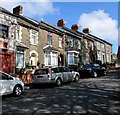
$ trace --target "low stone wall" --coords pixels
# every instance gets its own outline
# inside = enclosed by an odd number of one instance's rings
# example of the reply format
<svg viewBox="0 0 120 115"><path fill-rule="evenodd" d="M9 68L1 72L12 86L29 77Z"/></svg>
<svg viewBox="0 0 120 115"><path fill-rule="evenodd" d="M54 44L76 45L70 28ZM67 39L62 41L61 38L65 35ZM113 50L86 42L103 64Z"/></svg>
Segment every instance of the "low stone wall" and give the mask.
<svg viewBox="0 0 120 115"><path fill-rule="evenodd" d="M21 79L24 83L24 84L28 84L32 83L32 75L30 74L20 74L16 75L16 77Z"/></svg>

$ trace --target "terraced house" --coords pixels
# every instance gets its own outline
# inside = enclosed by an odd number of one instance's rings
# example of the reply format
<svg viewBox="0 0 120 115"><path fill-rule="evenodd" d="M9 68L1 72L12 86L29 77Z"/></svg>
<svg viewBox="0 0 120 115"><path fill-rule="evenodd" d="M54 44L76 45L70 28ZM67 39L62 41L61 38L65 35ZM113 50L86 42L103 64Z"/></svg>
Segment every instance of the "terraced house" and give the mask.
<svg viewBox="0 0 120 115"><path fill-rule="evenodd" d="M14 73L15 71L15 51L16 47L15 43L16 39L15 33L16 33L18 26L16 17L10 12L5 9L1 7L0 8L0 70L1 70L8 73Z"/></svg>
<svg viewBox="0 0 120 115"><path fill-rule="evenodd" d="M16 33L16 42L17 46L16 61L16 69L18 70L22 68L25 68L27 66L37 66L37 64L39 56L38 51L39 51L38 46L39 38L38 40L39 30L39 22L35 21L34 20L24 16L22 16L22 8L23 10L22 6L18 6L14 8L13 9L13 13L17 18L18 23L19 27L19 29Z"/></svg>
<svg viewBox="0 0 120 115"><path fill-rule="evenodd" d="M40 39L39 46L40 57L41 57L40 61L41 67L46 66L63 66L64 64L64 45L65 47L64 43L65 35L63 30L53 25L43 21L42 21L38 24L40 24L39 27L39 36L40 34L39 39Z"/></svg>
<svg viewBox="0 0 120 115"><path fill-rule="evenodd" d="M26 16L22 16L23 9L24 8L20 5L14 8L13 9L13 14L1 7L0 14L0 60L2 60L2 70L6 71L6 69L8 73L15 73L15 69L16 67L16 72L22 68L31 67L36 67L57 66L67 66L75 70L83 64L91 63L95 63L99 60L102 64L105 63L111 63L112 61L112 44L93 35L89 33L89 29L87 28L83 29L83 33L78 31L79 27L77 24L72 25L70 29L65 26L65 21L62 19L57 21L57 26L56 26L44 21L39 22Z"/></svg>
<svg viewBox="0 0 120 115"><path fill-rule="evenodd" d="M18 47L17 48L16 64L16 68L21 69L21 68L25 68L26 66L37 67L51 66L64 65L64 34L63 30L55 26L43 21L39 22L32 19L28 17L24 16L22 16L20 11L22 8L22 6L19 6L13 9L13 13L16 15L20 28L17 34L16 38Z"/></svg>
<svg viewBox="0 0 120 115"><path fill-rule="evenodd" d="M89 29L87 27L84 31L83 29L83 33L87 36L92 40L95 42L93 42L94 46L93 44L94 48L93 46L95 57L95 62L98 61L100 61L102 64L107 63L112 63L112 44L100 38L89 33Z"/></svg>
<svg viewBox="0 0 120 115"><path fill-rule="evenodd" d="M82 36L78 34L77 34L76 30L77 32L78 26L76 24L71 27L71 29L70 29L66 27L65 26L65 22L62 18L61 20L58 20L57 25L58 27L63 29L65 32L65 65L71 68L72 69L77 69L77 68L82 62L81 57L82 59L81 50L81 46Z"/></svg>

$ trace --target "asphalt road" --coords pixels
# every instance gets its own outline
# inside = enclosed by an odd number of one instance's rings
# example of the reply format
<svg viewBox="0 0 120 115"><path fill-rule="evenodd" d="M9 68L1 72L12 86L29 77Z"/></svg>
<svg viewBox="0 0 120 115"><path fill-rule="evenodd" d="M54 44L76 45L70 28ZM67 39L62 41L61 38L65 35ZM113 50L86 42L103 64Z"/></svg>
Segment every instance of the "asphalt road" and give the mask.
<svg viewBox="0 0 120 115"><path fill-rule="evenodd" d="M76 114L83 115L118 115L120 111L120 70L113 70L106 76L102 76L98 78L90 78L80 79L80 81L76 83L76 82L69 83L64 85L60 87L56 87L51 85L44 86L42 85L34 87L30 89L25 90L24 94L19 97L14 97L11 95L7 96L3 96L2 103L2 111L3 115L6 114L12 114L10 115L18 114L22 114L35 115L50 114L52 115L57 114L64 115L69 114L73 114L78 115Z"/></svg>

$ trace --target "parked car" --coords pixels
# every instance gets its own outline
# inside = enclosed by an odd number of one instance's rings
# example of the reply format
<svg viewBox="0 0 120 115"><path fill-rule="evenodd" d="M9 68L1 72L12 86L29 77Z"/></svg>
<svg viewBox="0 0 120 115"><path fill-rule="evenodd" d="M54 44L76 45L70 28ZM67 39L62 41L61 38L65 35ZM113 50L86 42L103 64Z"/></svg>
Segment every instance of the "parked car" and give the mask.
<svg viewBox="0 0 120 115"><path fill-rule="evenodd" d="M0 72L0 95L12 94L12 93L16 96L20 96L24 90L24 83L18 78L16 78L8 74L1 71Z"/></svg>
<svg viewBox="0 0 120 115"><path fill-rule="evenodd" d="M42 68L35 70L34 74L33 75L33 79L32 84L41 83L54 83L58 86L61 86L63 82L64 83L65 82L78 81L80 77L79 73L77 72L70 71L70 69L66 67L55 66L57 67L52 67Z"/></svg>
<svg viewBox="0 0 120 115"><path fill-rule="evenodd" d="M106 70L103 66L102 68L99 64L87 64L85 65L80 69L78 71L82 78L83 77L97 77L102 75L106 75Z"/></svg>

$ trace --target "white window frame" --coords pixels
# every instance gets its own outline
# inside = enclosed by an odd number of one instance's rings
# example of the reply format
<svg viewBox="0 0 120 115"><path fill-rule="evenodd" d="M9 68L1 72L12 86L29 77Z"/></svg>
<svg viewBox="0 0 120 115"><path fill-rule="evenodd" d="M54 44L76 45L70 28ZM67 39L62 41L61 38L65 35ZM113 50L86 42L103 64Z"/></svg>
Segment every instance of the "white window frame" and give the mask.
<svg viewBox="0 0 120 115"><path fill-rule="evenodd" d="M38 58L38 53L34 50L33 49L30 53L30 58L29 62L31 65L31 60L33 60L34 61L32 65L30 66L37 66ZM35 56L32 56L33 53Z"/></svg>
<svg viewBox="0 0 120 115"><path fill-rule="evenodd" d="M30 43L33 45L38 45L38 32L35 30L31 29L30 32Z"/></svg>
<svg viewBox="0 0 120 115"><path fill-rule="evenodd" d="M91 43L91 48L93 52L94 49L94 45L95 44Z"/></svg>
<svg viewBox="0 0 120 115"><path fill-rule="evenodd" d="M74 53L68 53L68 63L69 65L72 64L70 65L74 64Z"/></svg>
<svg viewBox="0 0 120 115"><path fill-rule="evenodd" d="M82 41L78 40L78 49L81 49L81 42Z"/></svg>
<svg viewBox="0 0 120 115"><path fill-rule="evenodd" d="M70 47L73 47L74 43L73 45L73 38L70 38Z"/></svg>
<svg viewBox="0 0 120 115"><path fill-rule="evenodd" d="M100 57L102 56L100 51L99 53L98 51L97 55L97 59L99 60L103 59Z"/></svg>
<svg viewBox="0 0 120 115"><path fill-rule="evenodd" d="M102 46L102 51L105 51L105 48L103 43Z"/></svg>
<svg viewBox="0 0 120 115"><path fill-rule="evenodd" d="M22 61L22 62L20 62L18 65L16 65L17 68L22 68L22 67L25 67L25 52L24 51L17 51L17 54L16 54L16 64L18 63L18 54L22 54L24 56L22 57L23 59L19 59L20 61ZM22 64L22 65L21 64ZM21 65L21 66L20 65Z"/></svg>
<svg viewBox="0 0 120 115"><path fill-rule="evenodd" d="M52 45L52 35L49 31L47 37L47 43L48 45ZM50 41L49 42L49 40L50 40Z"/></svg>
<svg viewBox="0 0 120 115"><path fill-rule="evenodd" d="M97 50L100 50L100 42L97 42Z"/></svg>
<svg viewBox="0 0 120 115"><path fill-rule="evenodd" d="M89 58L90 58L88 53L86 53L86 58L85 61L87 65L89 62Z"/></svg>
<svg viewBox="0 0 120 115"><path fill-rule="evenodd" d="M59 40L59 47L62 48L62 37L60 37Z"/></svg>
<svg viewBox="0 0 120 115"><path fill-rule="evenodd" d="M89 41L85 40L85 46L87 50L88 48L88 42Z"/></svg>
<svg viewBox="0 0 120 115"><path fill-rule="evenodd" d="M49 51L45 51L45 66L57 66L58 64L58 53L56 52Z"/></svg>
<svg viewBox="0 0 120 115"><path fill-rule="evenodd" d="M22 40L22 27L20 26L19 25L19 29L16 30L16 40L19 42L23 41Z"/></svg>

